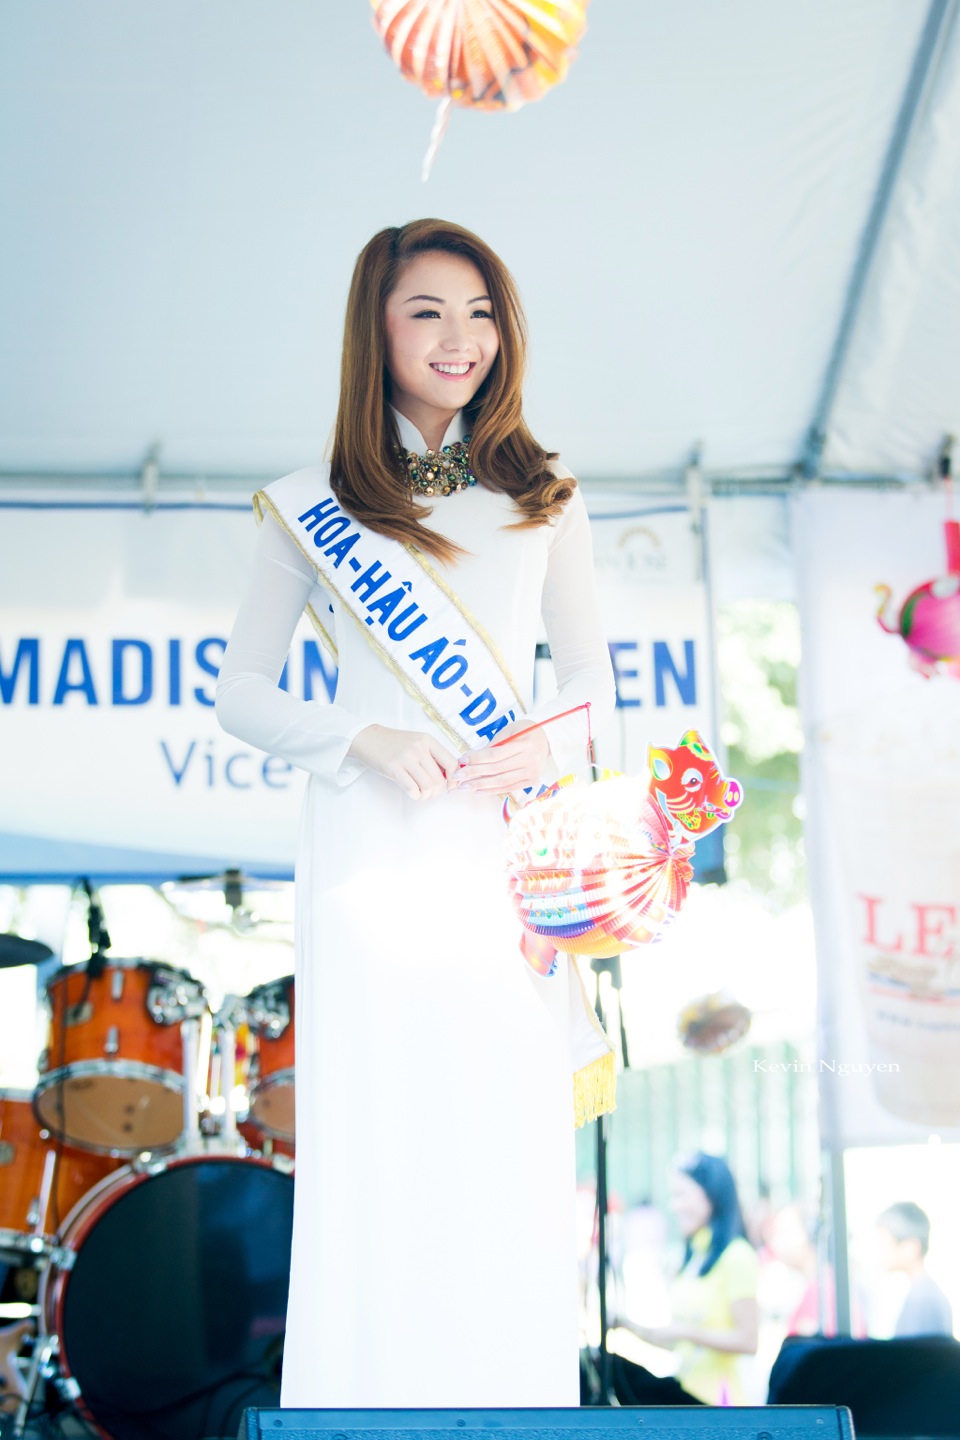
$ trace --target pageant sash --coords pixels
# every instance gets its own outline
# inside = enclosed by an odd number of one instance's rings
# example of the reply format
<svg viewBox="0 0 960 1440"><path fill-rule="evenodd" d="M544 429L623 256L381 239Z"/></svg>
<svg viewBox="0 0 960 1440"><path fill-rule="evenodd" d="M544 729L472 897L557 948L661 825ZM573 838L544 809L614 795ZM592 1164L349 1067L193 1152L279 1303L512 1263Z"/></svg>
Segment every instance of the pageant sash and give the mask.
<svg viewBox="0 0 960 1440"><path fill-rule="evenodd" d="M379 655L423 709L460 751L483 748L526 709L494 642L447 583L416 548L374 533L342 508L329 486L329 464L304 468L269 485L254 496L254 508L259 522L269 510L317 571L319 585L341 604ZM577 1126L615 1108L615 1054L590 1005L573 955L568 958L569 1034L574 1085L574 1115ZM316 628L335 661L337 649L318 607L306 607Z"/></svg>
<svg viewBox="0 0 960 1440"><path fill-rule="evenodd" d="M481 748L526 711L524 704L493 640L419 550L371 531L342 508L329 486L329 465L304 468L269 485L254 496L254 507L259 521L268 510L290 535L317 572L320 585L340 602L381 658L460 752ZM307 607L322 639L336 659L336 648L315 607Z"/></svg>

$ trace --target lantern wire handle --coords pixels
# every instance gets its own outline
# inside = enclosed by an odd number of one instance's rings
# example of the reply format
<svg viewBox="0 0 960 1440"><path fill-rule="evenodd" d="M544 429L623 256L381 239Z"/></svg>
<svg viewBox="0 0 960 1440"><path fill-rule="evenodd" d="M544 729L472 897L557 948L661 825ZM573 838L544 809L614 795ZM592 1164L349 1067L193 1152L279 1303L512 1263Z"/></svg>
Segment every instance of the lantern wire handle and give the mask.
<svg viewBox="0 0 960 1440"><path fill-rule="evenodd" d="M426 183L431 173L434 162L448 127L452 102L450 96L445 96L440 102L436 114L422 168L421 177L422 183Z"/></svg>
<svg viewBox="0 0 960 1440"><path fill-rule="evenodd" d="M947 435L940 453L938 464L939 475L944 486L946 517L944 524L944 531L947 555L947 569L949 574L954 575L960 574L960 523L953 517L953 450L955 441L953 435Z"/></svg>
<svg viewBox="0 0 960 1440"><path fill-rule="evenodd" d="M596 763L591 721L591 701L586 701L516 732L509 737L510 742L549 724L577 713L582 710L586 710L587 736L587 746L586 751L588 762L592 771L596 771ZM495 747L508 741L495 741L490 748Z"/></svg>

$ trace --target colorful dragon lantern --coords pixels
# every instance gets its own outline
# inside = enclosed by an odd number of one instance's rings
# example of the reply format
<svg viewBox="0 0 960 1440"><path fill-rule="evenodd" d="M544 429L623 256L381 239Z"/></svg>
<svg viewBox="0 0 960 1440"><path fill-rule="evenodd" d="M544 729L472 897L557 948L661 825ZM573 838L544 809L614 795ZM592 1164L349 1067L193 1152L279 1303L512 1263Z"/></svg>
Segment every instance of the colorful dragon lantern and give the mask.
<svg viewBox="0 0 960 1440"><path fill-rule="evenodd" d="M649 747L649 780L613 774L589 786L561 783L512 814L507 835L507 865L511 897L524 928L523 951L529 963L542 975L553 970L557 951L603 958L659 940L686 900L692 873L694 842L731 818L743 799L740 783L721 774L713 755L696 731L688 731L674 750Z"/></svg>

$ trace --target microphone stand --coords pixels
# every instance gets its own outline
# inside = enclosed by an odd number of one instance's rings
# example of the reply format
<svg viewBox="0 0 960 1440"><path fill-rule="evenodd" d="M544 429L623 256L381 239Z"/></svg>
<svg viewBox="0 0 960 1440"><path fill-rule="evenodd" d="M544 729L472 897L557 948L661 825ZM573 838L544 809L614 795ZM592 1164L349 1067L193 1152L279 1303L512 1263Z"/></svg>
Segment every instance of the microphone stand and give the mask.
<svg viewBox="0 0 960 1440"><path fill-rule="evenodd" d="M101 976L106 967L106 953L112 945L99 896L87 878L80 880L77 887L85 893L88 905L88 933L91 952L86 965L83 992L78 1002L71 1007L68 1000L67 984L63 984L59 1054L54 1062L60 1073L53 1092L54 1108L58 1125L54 1128L53 1166L50 1186L52 1227L58 1236L62 1219L59 1207L59 1178L63 1152L66 1141L66 1080L64 1060L67 1028L73 1018L79 1019L83 1017L93 981ZM14 1435L18 1433L15 1422ZM54 1002L51 997L51 1010Z"/></svg>
<svg viewBox="0 0 960 1440"><path fill-rule="evenodd" d="M99 978L106 967L106 953L111 947L111 940L106 926L104 913L98 892L91 885L90 880L85 878L80 881L80 886L86 895L88 904L88 934L91 953L87 963L86 974L90 980Z"/></svg>
<svg viewBox="0 0 960 1440"><path fill-rule="evenodd" d="M608 1347L609 1324L607 1294L609 1263L607 1243L607 1225L609 1212L607 1135L605 1115L600 1115L596 1122L596 1166L598 1237L598 1277L600 1320L599 1376L600 1404L614 1406L619 1404L613 1387L611 1357ZM601 975L605 973L610 975L612 985L617 994L617 1001L623 1068L629 1070L629 1055L621 1001L622 980L621 957L617 956L591 959L591 968L596 975L595 1012L602 1027L606 1029L601 993Z"/></svg>

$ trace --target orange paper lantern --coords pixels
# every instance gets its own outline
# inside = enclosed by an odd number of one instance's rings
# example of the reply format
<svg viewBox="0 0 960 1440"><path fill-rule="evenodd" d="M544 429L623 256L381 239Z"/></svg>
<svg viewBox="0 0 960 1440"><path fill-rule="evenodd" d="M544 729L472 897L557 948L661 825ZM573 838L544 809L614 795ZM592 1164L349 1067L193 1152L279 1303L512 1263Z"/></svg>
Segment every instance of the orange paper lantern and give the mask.
<svg viewBox="0 0 960 1440"><path fill-rule="evenodd" d="M464 107L487 109L514 109L545 94L547 90L564 79L586 25L586 0L372 0L375 25L391 56L405 78L418 85L428 96Z"/></svg>
<svg viewBox="0 0 960 1440"><path fill-rule="evenodd" d="M727 992L716 992L691 1001L678 1015L678 1035L685 1047L699 1054L721 1054L749 1032L752 1017L749 1009Z"/></svg>

